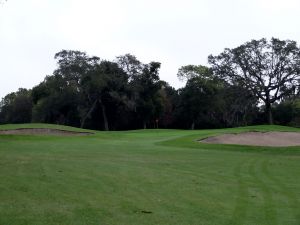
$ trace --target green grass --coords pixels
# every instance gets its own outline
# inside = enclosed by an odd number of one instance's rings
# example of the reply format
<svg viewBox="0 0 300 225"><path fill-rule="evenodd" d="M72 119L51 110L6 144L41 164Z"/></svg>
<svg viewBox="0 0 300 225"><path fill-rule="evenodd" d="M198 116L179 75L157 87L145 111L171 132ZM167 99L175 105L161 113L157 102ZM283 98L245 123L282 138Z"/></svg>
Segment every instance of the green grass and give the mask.
<svg viewBox="0 0 300 225"><path fill-rule="evenodd" d="M230 132L243 132L249 130L266 131L270 130L283 131L300 131L299 129L277 126L258 126L232 129L191 131L173 130L145 130L122 132L98 132L94 135L78 137L34 136L0 135L0 225L39 225L43 224L62 225L135 225L153 224L188 225L296 225L300 225L300 147L281 148L204 144L194 141L207 136ZM19 127L47 127L72 130L79 130L74 128L51 125L37 124L29 125L0 125L0 129L13 129Z"/></svg>

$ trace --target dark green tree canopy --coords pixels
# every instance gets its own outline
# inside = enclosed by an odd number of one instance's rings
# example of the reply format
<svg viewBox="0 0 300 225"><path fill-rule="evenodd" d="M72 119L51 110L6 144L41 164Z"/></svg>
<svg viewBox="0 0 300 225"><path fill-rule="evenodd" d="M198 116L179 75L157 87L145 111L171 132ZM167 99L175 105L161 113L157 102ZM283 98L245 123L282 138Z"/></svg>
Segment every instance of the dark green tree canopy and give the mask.
<svg viewBox="0 0 300 225"><path fill-rule="evenodd" d="M145 128L207 128L230 127L265 123L268 114L271 123L273 112L275 123L284 124L300 124L298 103L300 98L299 77L299 49L294 41L281 41L274 38L269 42L264 39L251 41L233 49L227 49L218 56L210 56L209 61L213 67L198 65L186 65L179 68L177 76L180 80L186 81L185 87L176 90L160 79L159 75L161 64L155 61L143 63L133 55L127 54L116 57L114 61L102 60L98 57L88 55L84 52L73 50L63 50L55 54L57 68L38 85L29 90L24 89L11 93L4 97L0 103L0 123L41 122L62 124L93 129L116 130L123 130Z"/></svg>
<svg viewBox="0 0 300 225"><path fill-rule="evenodd" d="M124 54L126 55L118 56L116 60L116 61L119 66L126 72L129 77L130 80L134 79L134 77L139 76L142 72L143 65L142 64L134 55L128 54Z"/></svg>
<svg viewBox="0 0 300 225"><path fill-rule="evenodd" d="M95 66L99 63L100 59L99 57L92 57L88 56L85 52L70 50L63 50L57 53L56 53L54 58L57 60L58 68L54 71L54 75L58 75L69 81L70 83L74 82L74 84L79 84L84 74L91 73L89 72L93 71Z"/></svg>
<svg viewBox="0 0 300 225"><path fill-rule="evenodd" d="M274 38L272 38L269 42L265 39L253 40L233 49L225 49L219 56L209 56L209 61L215 74L221 77L231 84L236 83L245 87L252 91L258 99L262 100L265 103L268 116L269 123L272 123L271 104L296 91L299 89L300 69L300 50L295 41L286 40L284 41Z"/></svg>
<svg viewBox="0 0 300 225"><path fill-rule="evenodd" d="M17 92L13 92L5 96L0 103L0 123L27 123L31 121L32 108L33 104L32 102L31 91L23 88L20 88Z"/></svg>

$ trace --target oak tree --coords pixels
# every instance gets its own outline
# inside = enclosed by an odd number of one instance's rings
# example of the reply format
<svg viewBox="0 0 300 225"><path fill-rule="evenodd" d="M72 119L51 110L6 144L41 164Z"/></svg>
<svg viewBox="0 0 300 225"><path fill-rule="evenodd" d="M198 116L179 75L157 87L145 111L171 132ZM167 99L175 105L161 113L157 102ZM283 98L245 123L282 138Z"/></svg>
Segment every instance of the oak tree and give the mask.
<svg viewBox="0 0 300 225"><path fill-rule="evenodd" d="M221 77L230 83L236 83L245 87L253 92L254 95L265 104L265 109L268 119L269 124L273 124L272 112L271 110L272 104L279 101L287 95L297 91L299 89L300 69L300 50L295 41L287 40L282 41L273 37L269 42L265 38L258 40L253 40L233 49L226 48L222 53L216 56L210 55L208 59L215 74Z"/></svg>

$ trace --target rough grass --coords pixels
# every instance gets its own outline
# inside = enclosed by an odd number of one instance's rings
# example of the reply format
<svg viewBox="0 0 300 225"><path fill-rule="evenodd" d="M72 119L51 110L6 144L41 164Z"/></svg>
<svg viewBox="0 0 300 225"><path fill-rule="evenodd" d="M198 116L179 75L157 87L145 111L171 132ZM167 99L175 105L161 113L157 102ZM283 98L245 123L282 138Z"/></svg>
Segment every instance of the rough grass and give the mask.
<svg viewBox="0 0 300 225"><path fill-rule="evenodd" d="M97 132L93 136L71 137L0 135L0 225L32 225L49 224L88 225L93 224L118 225L133 224L142 225L146 224L211 225L233 224L242 225L280 225L285 224L300 225L300 147L277 148L206 144L196 142L195 140L220 133L254 130L263 131L300 131L300 129L276 126L258 126L245 128L192 131L170 130L146 130L122 132ZM28 125L0 125L0 129L31 128L53 128L83 131L80 129L51 125L38 124Z"/></svg>

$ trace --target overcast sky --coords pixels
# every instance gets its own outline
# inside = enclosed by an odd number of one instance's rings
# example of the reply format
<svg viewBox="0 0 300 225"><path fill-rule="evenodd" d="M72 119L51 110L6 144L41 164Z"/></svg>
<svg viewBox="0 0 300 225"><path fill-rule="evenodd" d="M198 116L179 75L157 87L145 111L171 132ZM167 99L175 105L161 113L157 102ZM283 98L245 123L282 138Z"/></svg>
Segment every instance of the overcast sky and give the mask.
<svg viewBox="0 0 300 225"><path fill-rule="evenodd" d="M128 53L134 54L142 62L158 61L162 63L160 78L177 88L182 86L176 76L178 68L188 64L207 65L207 55L212 54L218 54L226 47L232 48L252 39L269 38L274 37L294 40L300 43L300 0L294 0L153 0L13 0L0 4L0 98L20 87L31 88L41 82L46 75L50 75L56 67L56 63L53 57L55 53L63 49L86 51L90 55L96 55L103 59L114 60L116 56Z"/></svg>

